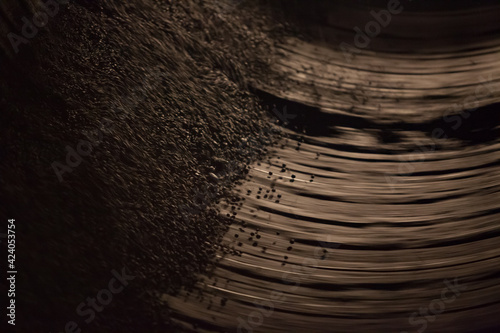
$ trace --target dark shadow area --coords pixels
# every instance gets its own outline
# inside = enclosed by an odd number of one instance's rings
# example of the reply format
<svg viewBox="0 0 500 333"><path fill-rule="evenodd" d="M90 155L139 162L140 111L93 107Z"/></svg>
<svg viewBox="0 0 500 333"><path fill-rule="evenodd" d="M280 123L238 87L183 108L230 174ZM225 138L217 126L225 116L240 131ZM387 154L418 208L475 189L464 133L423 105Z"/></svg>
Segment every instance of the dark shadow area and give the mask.
<svg viewBox="0 0 500 333"><path fill-rule="evenodd" d="M442 137L458 139L464 142L464 144L481 144L490 142L500 137L500 103L496 103L481 107L473 111L464 110L460 113L443 117L423 125L427 127L425 131L429 136L433 136L433 132L439 133L443 133Z"/></svg>
<svg viewBox="0 0 500 333"><path fill-rule="evenodd" d="M402 0L396 2L398 10L390 17L390 23L381 28L380 32L376 37L371 39L369 45L361 47L377 51L398 51L419 53L438 49L442 47L451 48L468 48L473 44L488 40L495 36L500 36L500 26L497 18L500 12L499 1L491 0L469 1L465 0L459 1L448 0L444 1L416 1ZM359 0L355 1L345 0L336 1L322 0L303 1L299 0L262 0L263 4L271 8L277 20L286 20L292 22L298 27L305 38L328 44L336 49L343 42L353 46L356 32L352 29L356 26L363 30L368 22L376 22L372 12L387 11L390 0ZM413 25L418 20L422 25L416 30ZM461 15L468 11L470 15Z"/></svg>
<svg viewBox="0 0 500 333"><path fill-rule="evenodd" d="M259 97L263 106L268 112L279 124L300 134L304 133L309 136L336 136L340 132L335 127L345 127L363 130L370 130L374 132L380 143L397 143L401 141L401 136L398 131L415 131L422 132L436 139L449 138L461 140L466 144L481 144L490 142L500 137L500 103L484 106L472 111L465 110L460 113L444 116L429 122L419 123L405 123L401 122L385 124L381 124L359 116L354 115L330 114L323 112L318 108L280 98L257 89L254 93Z"/></svg>

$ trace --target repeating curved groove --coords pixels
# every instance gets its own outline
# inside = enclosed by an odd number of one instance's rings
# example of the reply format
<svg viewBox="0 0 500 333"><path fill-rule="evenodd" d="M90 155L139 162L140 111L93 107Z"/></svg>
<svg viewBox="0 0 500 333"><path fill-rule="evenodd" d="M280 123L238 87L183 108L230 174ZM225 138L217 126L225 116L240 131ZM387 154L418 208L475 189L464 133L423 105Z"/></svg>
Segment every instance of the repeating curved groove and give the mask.
<svg viewBox="0 0 500 333"><path fill-rule="evenodd" d="M287 107L296 117L287 128L288 139L272 151L268 159L252 166L248 177L236 190L243 200L221 204L222 213L237 215L222 244L232 251L220 252L213 275L203 277L195 292L184 292L178 297L165 297L178 324L190 330L202 332L415 332L425 326L426 332L498 332L500 303L500 225L500 39L489 39L472 48L415 54L364 50L350 62L346 62L342 52L316 41L308 42L290 39L276 46L281 55L275 70L288 76L284 82L262 82L255 87L265 101ZM429 306L456 277L464 289L436 316L416 323L410 319L413 313ZM477 107L455 130L450 117L462 114L465 98L476 95ZM477 97L475 92L481 85L481 78L490 78L487 83L491 93ZM447 137L434 138L432 132L440 128Z"/></svg>
<svg viewBox="0 0 500 333"><path fill-rule="evenodd" d="M500 91L500 46L494 46L486 51L468 52L458 59L451 54L438 58L434 55L424 56L402 56L394 57L390 54L373 54L367 53L356 57L351 64L346 64L346 59L341 51L336 52L328 48L294 40L282 46L283 59L276 70L288 74L286 82L281 82L276 86L266 86L262 89L286 99L316 107L327 113L360 114L370 119L411 122L433 119L442 115L456 104L463 105L467 97L473 97L474 107L482 106L500 102L498 94L476 97L475 91L480 87L482 82L486 82L491 91ZM480 94L486 93L482 87Z"/></svg>

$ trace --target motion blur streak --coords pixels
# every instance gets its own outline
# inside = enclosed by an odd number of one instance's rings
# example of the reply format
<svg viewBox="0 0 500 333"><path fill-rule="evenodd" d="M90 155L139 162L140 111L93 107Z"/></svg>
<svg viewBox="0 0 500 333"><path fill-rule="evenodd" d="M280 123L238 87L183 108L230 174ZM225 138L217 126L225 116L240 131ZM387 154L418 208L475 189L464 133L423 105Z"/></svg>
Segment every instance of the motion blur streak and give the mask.
<svg viewBox="0 0 500 333"><path fill-rule="evenodd" d="M386 2L356 2L296 1L286 7L271 1L289 19L308 31L310 39L289 38L275 46L282 56L274 68L288 77L280 82L258 82L255 88L266 103L288 108L288 113L296 115L286 130L289 139L273 151L269 158L253 165L248 178L237 190L245 200L220 207L237 213L236 220L224 238L225 247L235 250L233 255L219 254L216 270L198 285L199 292L166 298L179 325L191 330L195 321L198 332L454 332L497 332L500 303L499 269L500 213L500 65L500 5L444 2L433 7L429 2L412 6L402 1L404 8L367 47L359 49L350 63L339 46L343 41L354 45L354 28L370 21L370 9L383 10ZM445 288L452 280L464 287L455 296ZM445 308L430 313L443 295L448 296ZM332 242L341 246L324 246Z"/></svg>

